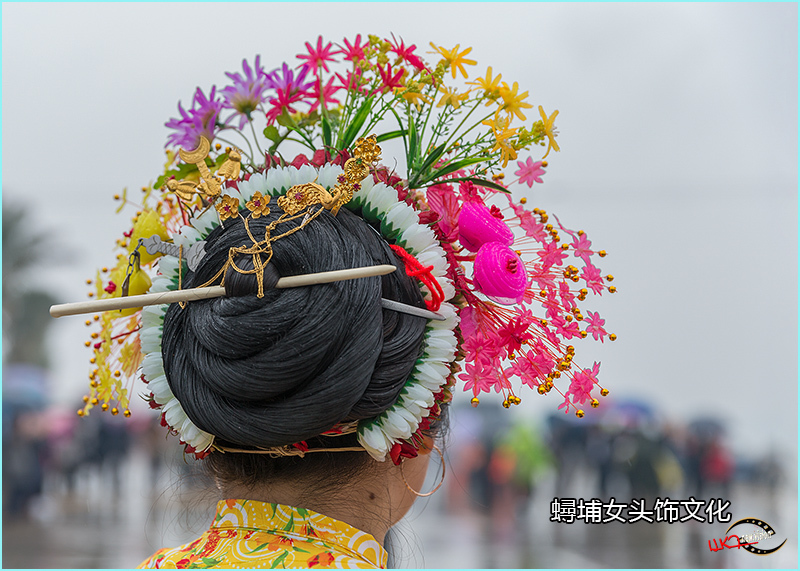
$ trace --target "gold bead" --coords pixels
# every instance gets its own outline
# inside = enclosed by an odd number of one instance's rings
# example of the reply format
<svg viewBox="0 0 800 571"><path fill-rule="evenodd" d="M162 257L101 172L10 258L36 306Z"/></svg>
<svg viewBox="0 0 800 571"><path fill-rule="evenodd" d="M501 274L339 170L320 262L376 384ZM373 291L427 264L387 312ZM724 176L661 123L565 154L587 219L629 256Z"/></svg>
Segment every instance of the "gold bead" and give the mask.
<svg viewBox="0 0 800 571"><path fill-rule="evenodd" d="M609 335L609 338L611 341L615 341L617 339L617 335L613 333Z"/></svg>
<svg viewBox="0 0 800 571"><path fill-rule="evenodd" d="M121 373L119 370L117 370L114 372L114 376L116 377L120 377Z"/></svg>
<svg viewBox="0 0 800 571"><path fill-rule="evenodd" d="M502 406L507 409L510 407L510 403L508 399L507 399L503 401Z"/></svg>
<svg viewBox="0 0 800 571"><path fill-rule="evenodd" d="M86 342L85 340L85 346L88 347L91 345L91 342L87 340Z"/></svg>
<svg viewBox="0 0 800 571"><path fill-rule="evenodd" d="M95 357L91 357L93 358L90 358L90 363L93 364L96 362L96 358Z"/></svg>
<svg viewBox="0 0 800 571"><path fill-rule="evenodd" d="M119 412L119 410L115 407L111 409L111 414L113 415L117 415Z"/></svg>
<svg viewBox="0 0 800 571"><path fill-rule="evenodd" d="M77 411L77 415L80 417L83 417L85 413L84 410L81 409Z"/></svg>
<svg viewBox="0 0 800 571"><path fill-rule="evenodd" d="M120 200L121 196L119 194L115 194L114 196L114 200Z"/></svg>
<svg viewBox="0 0 800 571"><path fill-rule="evenodd" d="M601 395L604 397L608 396L609 392L610 392L608 389L604 388L601 391Z"/></svg>
<svg viewBox="0 0 800 571"><path fill-rule="evenodd" d="M524 205L525 204L527 203L527 198L523 197L520 199L520 203Z"/></svg>
<svg viewBox="0 0 800 571"><path fill-rule="evenodd" d="M562 244L561 248L566 251L567 250L569 249L569 244L568 244L564 243L566 244Z"/></svg>
<svg viewBox="0 0 800 571"><path fill-rule="evenodd" d="M546 394L547 390L544 384L540 384L537 389L539 394L543 395Z"/></svg>
<svg viewBox="0 0 800 571"><path fill-rule="evenodd" d="M540 296L542 297L546 297L547 295L547 291L543 289L543 290L540 291Z"/></svg>
<svg viewBox="0 0 800 571"><path fill-rule="evenodd" d="M470 402L471 402L472 407L477 407L480 401L479 400L477 397L473 397L475 398L472 398Z"/></svg>
<svg viewBox="0 0 800 571"><path fill-rule="evenodd" d="M566 352L569 354L574 354L575 352L575 347L571 345L568 345L566 348Z"/></svg>
<svg viewBox="0 0 800 571"><path fill-rule="evenodd" d="M90 384L90 387L93 388L97 388L99 385L100 384L96 381L92 381Z"/></svg>
<svg viewBox="0 0 800 571"><path fill-rule="evenodd" d="M581 331L580 334L581 338L585 338L589 335L588 334L585 330L583 331Z"/></svg>
<svg viewBox="0 0 800 571"><path fill-rule="evenodd" d="M585 414L583 410L581 409L580 409L576 411L576 416L579 418L583 418Z"/></svg>
<svg viewBox="0 0 800 571"><path fill-rule="evenodd" d="M93 318L94 321L98 321L100 317L99 315L94 315Z"/></svg>
<svg viewBox="0 0 800 571"><path fill-rule="evenodd" d="M546 161L542 161L541 164L541 166L545 168L548 167L548 162Z"/></svg>
<svg viewBox="0 0 800 571"><path fill-rule="evenodd" d="M580 230L577 232L579 236L582 236L586 233L582 230Z"/></svg>
<svg viewBox="0 0 800 571"><path fill-rule="evenodd" d="M551 232L553 230L553 226L551 224L547 224L545 227L545 229L547 232Z"/></svg>
<svg viewBox="0 0 800 571"><path fill-rule="evenodd" d="M86 320L85 323L86 326L90 326L91 325L91 321L90 320Z"/></svg>
<svg viewBox="0 0 800 571"><path fill-rule="evenodd" d="M521 398L517 396L515 396L515 404L518 405L521 403Z"/></svg>
<svg viewBox="0 0 800 571"><path fill-rule="evenodd" d="M523 255L522 254L521 250L515 250L515 253L519 256Z"/></svg>
<svg viewBox="0 0 800 571"><path fill-rule="evenodd" d="M545 386L548 391L552 389L554 386L553 382L551 381L547 381L545 384ZM559 375L560 377L560 374Z"/></svg>
<svg viewBox="0 0 800 571"><path fill-rule="evenodd" d="M88 294L87 294L89 298L95 297L94 296L94 292L88 292Z"/></svg>
<svg viewBox="0 0 800 571"><path fill-rule="evenodd" d="M533 213L538 215L538 214L542 213L541 212L539 208L534 208L533 211Z"/></svg>
<svg viewBox="0 0 800 571"><path fill-rule="evenodd" d="M605 279L610 282L613 281L614 277L614 276L610 274L606 276Z"/></svg>
<svg viewBox="0 0 800 571"><path fill-rule="evenodd" d="M99 336L100 335L96 332L94 332L91 334L91 338L93 339L97 339Z"/></svg>
<svg viewBox="0 0 800 571"><path fill-rule="evenodd" d="M611 293L615 293L617 290L618 289L614 286L610 286L609 285L608 290Z"/></svg>
<svg viewBox="0 0 800 571"><path fill-rule="evenodd" d="M125 417L130 417L131 415L131 411L126 409L123 414L124 414Z"/></svg>
<svg viewBox="0 0 800 571"><path fill-rule="evenodd" d="M87 285L91 285L93 282L93 280L89 279L87 279L86 282Z"/></svg>
<svg viewBox="0 0 800 571"><path fill-rule="evenodd" d="M547 320L543 319L541 319L540 322L542 326L546 327L548 323Z"/></svg>
<svg viewBox="0 0 800 571"><path fill-rule="evenodd" d="M588 293L588 289L584 288L583 288L579 290L579 293L583 295L587 295Z"/></svg>
<svg viewBox="0 0 800 571"><path fill-rule="evenodd" d="M83 398L83 402L86 403L88 403L90 399L89 398L88 396L84 396Z"/></svg>
<svg viewBox="0 0 800 571"><path fill-rule="evenodd" d="M98 404L99 402L97 398L92 398L91 400L91 404L94 406Z"/></svg>
<svg viewBox="0 0 800 571"><path fill-rule="evenodd" d="M605 257L607 254L605 250L600 250L598 253L599 256L601 257Z"/></svg>
<svg viewBox="0 0 800 571"><path fill-rule="evenodd" d="M107 273L108 272L108 268L107 267L103 267L101 271L104 273Z"/></svg>
<svg viewBox="0 0 800 571"><path fill-rule="evenodd" d="M515 360L516 356L513 352L509 354L508 357L511 360Z"/></svg>
<svg viewBox="0 0 800 571"><path fill-rule="evenodd" d="M103 403L101 407L101 410L105 412L106 411L108 410L109 406L107 403Z"/></svg>
<svg viewBox="0 0 800 571"><path fill-rule="evenodd" d="M571 322L573 319L573 317L571 315L567 314L566 316L565 314L565 319L567 322Z"/></svg>
<svg viewBox="0 0 800 571"><path fill-rule="evenodd" d="M591 404L591 405L593 408L597 408L599 405L599 401L596 399L592 399Z"/></svg>
<svg viewBox="0 0 800 571"><path fill-rule="evenodd" d="M215 148L218 152L221 148L221 144L220 143L216 143L215 146Z"/></svg>

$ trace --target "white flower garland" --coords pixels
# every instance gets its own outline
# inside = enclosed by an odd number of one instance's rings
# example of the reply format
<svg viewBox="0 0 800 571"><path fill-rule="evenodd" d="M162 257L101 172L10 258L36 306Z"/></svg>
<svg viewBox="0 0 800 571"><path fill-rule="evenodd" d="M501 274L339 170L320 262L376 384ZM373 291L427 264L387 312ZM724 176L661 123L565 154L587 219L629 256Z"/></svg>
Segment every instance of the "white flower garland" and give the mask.
<svg viewBox="0 0 800 571"><path fill-rule="evenodd" d="M396 190L368 176L346 207L359 211L368 222L379 222L383 236L404 248L424 266L433 266L432 274L442 287L445 301L438 310L447 320L429 322L426 328L423 353L395 403L377 418L358 422L358 440L375 460L383 461L395 443L409 438L416 432L422 419L429 415L434 402L434 395L442 390L450 374L450 365L456 358L457 341L454 331L459 322L455 307L448 302L455 294L454 284L446 275L447 263L444 251L430 228L421 224L414 208L399 200ZM197 428L188 417L167 383L161 352L161 342L166 305L145 307L142 311L141 345L144 356L142 369L155 403L161 407L165 421L194 452L206 452L213 444L214 436ZM239 181L240 209L257 192L274 197L282 195L292 186L314 181L326 188L332 188L343 169L336 165L327 165L317 169L309 164L299 168L289 167L270 169L264 174L253 174L248 181ZM215 209L209 209L174 236L174 242L187 250L194 243L204 239L219 223ZM159 261L159 276L155 278L150 291L154 293L178 289L178 259L164 256ZM423 295L427 300L432 295L424 286Z"/></svg>

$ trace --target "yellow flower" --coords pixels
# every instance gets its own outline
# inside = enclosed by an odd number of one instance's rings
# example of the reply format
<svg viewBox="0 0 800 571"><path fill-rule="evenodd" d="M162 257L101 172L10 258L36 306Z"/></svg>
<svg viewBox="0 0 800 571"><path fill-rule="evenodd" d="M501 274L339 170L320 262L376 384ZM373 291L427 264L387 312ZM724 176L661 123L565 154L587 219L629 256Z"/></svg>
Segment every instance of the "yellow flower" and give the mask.
<svg viewBox="0 0 800 571"><path fill-rule="evenodd" d="M500 89L501 91L500 81L503 75L499 73L496 77L492 78L492 68L491 66L487 68L487 72L485 78L478 78L473 82L468 82L468 85L474 85L484 90L484 96L490 100L486 105L490 105L492 101L497 99L501 94Z"/></svg>
<svg viewBox="0 0 800 571"><path fill-rule="evenodd" d="M251 211L251 218L256 219L263 215L265 216L270 213L270 209L268 205L270 201L270 196L265 197L258 191L254 193L254 194L251 200L246 203L246 207Z"/></svg>
<svg viewBox="0 0 800 571"><path fill-rule="evenodd" d="M460 108L461 101L465 100L469 97L469 93L458 94L454 88L440 87L439 90L443 94L436 107L441 107L446 105L450 105L456 109Z"/></svg>
<svg viewBox="0 0 800 571"><path fill-rule="evenodd" d="M422 103L429 104L431 100L421 93L416 91L412 91L405 87L395 89L395 94L402 94L402 97L407 101L415 105L418 111L419 111Z"/></svg>
<svg viewBox="0 0 800 571"><path fill-rule="evenodd" d="M450 66L453 78L456 78L456 73L459 69L465 79L468 75L463 65L475 65L478 63L475 60L465 59L465 56L473 49L470 47L459 53L460 44L457 44L454 48L449 51L442 47L438 47L431 42L430 44L445 60Z"/></svg>
<svg viewBox="0 0 800 571"><path fill-rule="evenodd" d="M490 151L491 154L499 150L503 161L503 169L507 166L509 160L513 160L517 158L516 150L508 139L515 135L518 128L508 129L509 120L506 118L501 118L496 112L494 120L485 120L481 123L491 127L496 140L494 146Z"/></svg>
<svg viewBox="0 0 800 571"><path fill-rule="evenodd" d="M521 94L517 94L519 86L517 82L513 82L513 86L511 89L504 81L500 90L500 94L503 100L503 104L501 105L501 109L508 112L510 116L515 115L523 121L527 119L520 109L527 108L532 108L532 105L523 101L528 95L527 91Z"/></svg>
<svg viewBox="0 0 800 571"><path fill-rule="evenodd" d="M228 195L224 195L221 201L215 205L220 217L220 220L223 221L229 218L238 216L239 210L239 200L236 198Z"/></svg>
<svg viewBox="0 0 800 571"><path fill-rule="evenodd" d="M554 132L554 121L560 111L556 110L548 117L542 106L539 106L539 111L542 118L544 130L548 140L548 148L545 154L542 158L544 159L550 152L551 148L557 152L561 151L555 139L557 133Z"/></svg>

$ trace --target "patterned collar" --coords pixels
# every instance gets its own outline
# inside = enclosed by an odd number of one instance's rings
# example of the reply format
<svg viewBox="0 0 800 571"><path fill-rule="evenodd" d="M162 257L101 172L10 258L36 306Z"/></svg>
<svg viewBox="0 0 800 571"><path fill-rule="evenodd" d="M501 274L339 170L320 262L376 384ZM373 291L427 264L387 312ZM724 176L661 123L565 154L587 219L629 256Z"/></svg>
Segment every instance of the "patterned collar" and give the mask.
<svg viewBox="0 0 800 571"><path fill-rule="evenodd" d="M247 530L265 531L288 540L313 543L331 548L381 568L385 568L387 564L388 554L379 542L372 536L345 523L304 508L296 508L280 504L262 502L253 500L229 499L218 502L212 529L224 530L237 528Z"/></svg>

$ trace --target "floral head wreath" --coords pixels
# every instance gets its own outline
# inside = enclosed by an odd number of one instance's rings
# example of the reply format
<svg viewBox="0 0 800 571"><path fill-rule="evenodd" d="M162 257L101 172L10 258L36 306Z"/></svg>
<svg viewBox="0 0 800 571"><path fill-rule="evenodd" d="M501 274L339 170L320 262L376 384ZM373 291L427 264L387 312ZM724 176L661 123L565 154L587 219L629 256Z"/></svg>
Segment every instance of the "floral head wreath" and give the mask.
<svg viewBox="0 0 800 571"><path fill-rule="evenodd" d="M499 393L504 407L520 404L522 384L544 396L554 390L564 398L557 408L583 416L586 403L595 408L608 392L598 381L599 362L588 368L578 367L573 339L615 340L598 313L580 309L588 295L615 291L592 261L607 254L594 250L585 232L566 229L558 218L538 208L528 211L526 198L512 199L509 185L542 183L545 160L517 161L516 180L508 182L503 171L522 152L540 145L559 152L554 125L558 110L548 116L540 105L539 118L525 125L528 92L506 82L489 67L483 76L469 78L470 48L443 48L430 43L437 63L431 65L401 40L358 35L339 44L325 43L321 37L298 57L300 63L266 72L257 56L252 67L244 60L242 73L226 73L231 83L220 91L197 89L189 110L178 104L180 117L170 120L164 173L135 200L124 193L114 198L137 207L132 228L117 241L117 266L98 270L90 296L109 298L182 289L182 276L203 256L202 243L211 231L231 217L259 218L277 204L284 214L261 236L251 236L253 244L233 252L217 277L223 276L238 254L252 254L261 294L272 243L290 232L279 229L280 220L302 218L299 231L323 209L349 208L377 227L419 283L428 308L439 316L426 326L423 353L395 403L384 414L350 425L332 426L326 435L357 432L359 444L378 460L415 456L429 427L461 382L477 407L481 393ZM129 416L130 383L137 375L148 384L150 406L161 411L162 424L178 434L187 451L201 458L216 448L213 435L196 428L168 387L161 356L161 335L166 304L96 314L86 324L97 328L85 344L93 348L90 390L79 416L96 407ZM380 142L401 139L407 168L404 178L380 163ZM305 442L262 452L277 455L311 452ZM309 152L289 160L280 153L290 144L305 146Z"/></svg>

